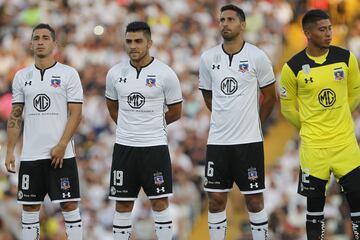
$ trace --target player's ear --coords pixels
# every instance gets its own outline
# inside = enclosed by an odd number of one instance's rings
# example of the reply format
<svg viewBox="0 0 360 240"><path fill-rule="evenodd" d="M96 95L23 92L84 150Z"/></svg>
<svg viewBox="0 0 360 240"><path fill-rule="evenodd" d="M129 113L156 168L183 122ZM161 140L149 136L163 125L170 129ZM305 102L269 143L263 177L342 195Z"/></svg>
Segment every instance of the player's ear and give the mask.
<svg viewBox="0 0 360 240"><path fill-rule="evenodd" d="M153 43L154 42L150 39L148 39L148 43L147 44L148 48L152 48L151 47Z"/></svg>
<svg viewBox="0 0 360 240"><path fill-rule="evenodd" d="M241 21L240 26L241 26L241 30L244 31L245 31L246 27L246 22L245 21Z"/></svg>
<svg viewBox="0 0 360 240"><path fill-rule="evenodd" d="M310 33L309 29L305 28L304 30L303 28L304 35L305 35L307 39L311 39L311 31Z"/></svg>

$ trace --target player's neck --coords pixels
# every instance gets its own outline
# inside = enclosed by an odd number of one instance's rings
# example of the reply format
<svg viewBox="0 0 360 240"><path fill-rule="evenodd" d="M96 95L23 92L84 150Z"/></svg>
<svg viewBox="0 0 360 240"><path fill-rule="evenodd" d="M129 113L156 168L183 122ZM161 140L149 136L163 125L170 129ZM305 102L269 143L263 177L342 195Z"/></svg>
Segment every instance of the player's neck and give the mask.
<svg viewBox="0 0 360 240"><path fill-rule="evenodd" d="M42 69L46 69L54 65L56 61L55 61L54 57L51 56L50 58L50 56L48 57L43 58L35 57L35 63L36 67Z"/></svg>
<svg viewBox="0 0 360 240"><path fill-rule="evenodd" d="M329 51L329 48L320 48L312 45L308 45L305 51L306 51L307 54L314 57L318 57L321 56L325 54Z"/></svg>
<svg viewBox="0 0 360 240"><path fill-rule="evenodd" d="M244 40L241 38L236 38L236 39L228 41L224 40L223 45L223 47L226 53L231 55L236 53L240 51L244 44Z"/></svg>
<svg viewBox="0 0 360 240"><path fill-rule="evenodd" d="M148 65L153 59L154 58L149 55L145 55L145 56L137 61L131 60L130 61L132 66L136 68L137 69L139 69L143 67Z"/></svg>

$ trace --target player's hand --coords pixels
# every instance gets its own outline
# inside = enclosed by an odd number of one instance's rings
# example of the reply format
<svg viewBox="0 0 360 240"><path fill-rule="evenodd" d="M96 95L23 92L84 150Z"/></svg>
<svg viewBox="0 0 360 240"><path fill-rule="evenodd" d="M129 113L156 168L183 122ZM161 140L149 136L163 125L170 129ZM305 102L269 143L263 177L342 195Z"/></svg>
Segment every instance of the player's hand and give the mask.
<svg viewBox="0 0 360 240"><path fill-rule="evenodd" d="M51 165L55 168L60 167L58 168L62 168L64 155L65 155L66 145L64 144L60 144L60 143L55 146L55 147L51 149L51 160L52 158Z"/></svg>
<svg viewBox="0 0 360 240"><path fill-rule="evenodd" d="M11 173L15 173L15 157L13 153L7 153L6 155L5 164L7 171Z"/></svg>

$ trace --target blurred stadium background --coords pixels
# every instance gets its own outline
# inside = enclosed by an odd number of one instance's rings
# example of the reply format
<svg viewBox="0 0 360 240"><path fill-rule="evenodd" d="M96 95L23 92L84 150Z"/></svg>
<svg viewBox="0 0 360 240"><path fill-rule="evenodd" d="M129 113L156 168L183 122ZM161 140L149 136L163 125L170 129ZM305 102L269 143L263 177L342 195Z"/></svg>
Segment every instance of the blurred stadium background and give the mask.
<svg viewBox="0 0 360 240"><path fill-rule="evenodd" d="M0 189L0 240L20 239L21 227L21 206L16 204L17 176L7 174L4 165L6 146L6 122L11 110L11 98L10 87L15 71L34 62L28 47L33 25L42 22L48 23L56 29L59 46L56 55L58 61L71 65L79 71L85 94L83 109L83 119L76 137L82 199L81 206L84 229L84 240L103 240L112 239L112 220L115 204L107 199L110 166L115 127L108 115L104 99L105 75L110 66L126 58L123 48L124 29L127 23L134 20L143 20L148 22L152 28L154 45L151 54L172 66L179 76L184 98L183 118L168 127L168 133L173 165L174 195L171 199L171 211L175 225L175 240L197 240L208 239L206 195L202 189L202 183L209 118L209 114L198 90L198 70L199 58L202 51L219 43L221 39L218 29L219 7L231 1L217 0L48 0L0 0ZM275 73L278 77L282 64L306 45L299 22L303 13L310 8L320 8L329 11L334 27L334 44L349 48L360 59L360 2L356 0L244 0L231 2L239 5L247 14L247 26L246 39L263 49L273 61ZM294 130L282 119L276 106L271 118L263 128L266 134L265 147L267 172L266 176L267 190L265 196L266 207L269 215L269 224L274 240L290 240L305 239L305 216L304 199L296 194L298 171L298 137ZM327 240L342 240L351 239L351 225L345 200L341 195L336 184L330 184L325 212L327 222ZM228 202L228 239L244 240L251 239L244 201L235 187ZM65 240L62 215L57 205L51 204L47 198L41 211L42 240ZM140 193L134 212L134 234L137 239L154 239L149 201ZM360 140L360 110L354 114L357 135ZM18 156L22 147L19 143L17 151Z"/></svg>

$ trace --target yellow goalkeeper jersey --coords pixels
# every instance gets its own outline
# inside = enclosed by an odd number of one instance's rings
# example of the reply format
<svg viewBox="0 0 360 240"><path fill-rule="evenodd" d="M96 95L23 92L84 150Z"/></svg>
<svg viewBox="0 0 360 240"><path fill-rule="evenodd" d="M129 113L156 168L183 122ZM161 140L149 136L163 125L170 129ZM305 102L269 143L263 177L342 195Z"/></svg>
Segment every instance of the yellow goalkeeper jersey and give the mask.
<svg viewBox="0 0 360 240"><path fill-rule="evenodd" d="M296 127L300 129L301 140L303 145L316 148L324 148L342 145L354 141L355 135L353 122L351 113L356 107L360 100L360 80L359 67L355 56L347 50L332 45L324 56L314 57L308 55L305 50L301 51L292 58L283 66L280 83L280 91L281 111L285 118Z"/></svg>

